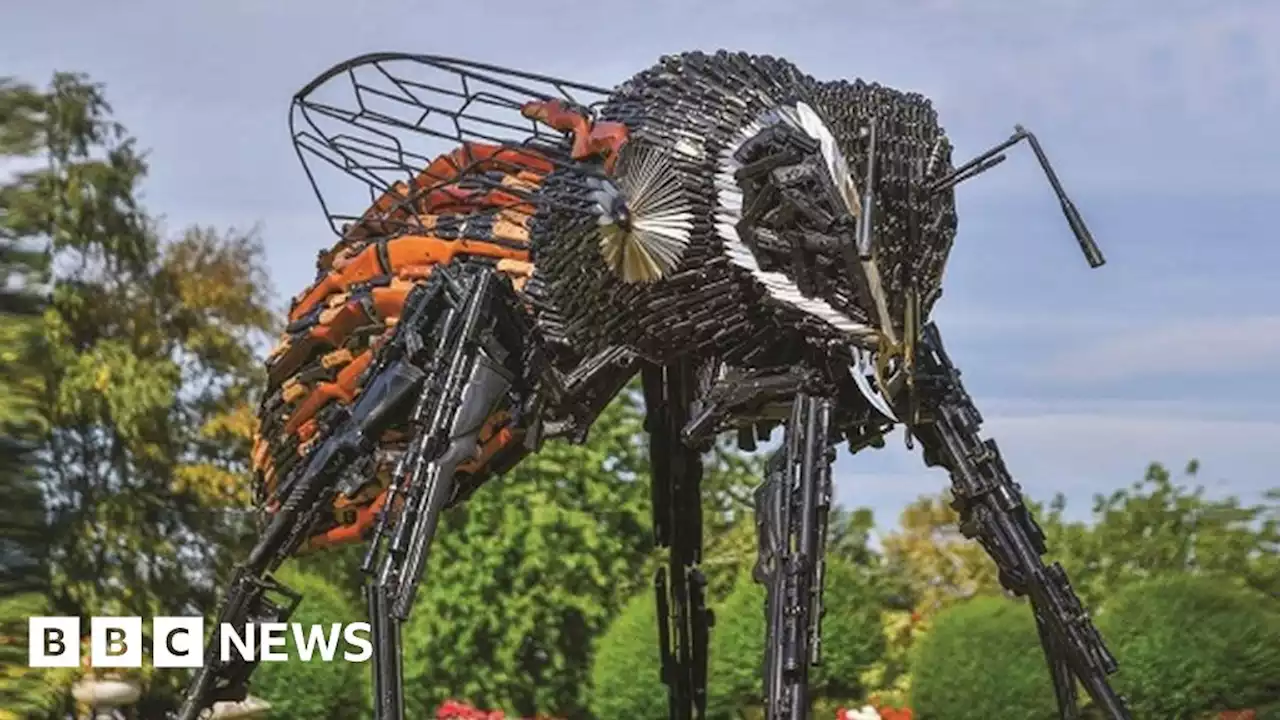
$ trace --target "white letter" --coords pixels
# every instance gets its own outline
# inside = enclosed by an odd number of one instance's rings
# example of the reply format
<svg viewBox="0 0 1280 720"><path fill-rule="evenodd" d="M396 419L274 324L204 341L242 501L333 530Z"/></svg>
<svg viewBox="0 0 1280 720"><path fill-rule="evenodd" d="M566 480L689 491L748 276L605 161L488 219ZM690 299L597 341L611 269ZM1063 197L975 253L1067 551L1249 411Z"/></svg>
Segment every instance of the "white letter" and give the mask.
<svg viewBox="0 0 1280 720"><path fill-rule="evenodd" d="M76 617L29 617L29 667L78 667L80 663L80 620Z"/></svg>
<svg viewBox="0 0 1280 720"><path fill-rule="evenodd" d="M362 648L358 654L348 651L344 653L344 659L349 662L364 662L370 659L373 651L371 641L367 638L371 631L370 623L364 622L358 622L346 625L344 636L347 644ZM357 636L356 632L365 632L365 637Z"/></svg>
<svg viewBox="0 0 1280 720"><path fill-rule="evenodd" d="M254 647L254 626L251 622L245 625L243 637L230 623L222 623L219 629L220 639L220 658L222 662L227 663L233 661L230 646L234 644L239 651L240 660L251 661L255 658Z"/></svg>
<svg viewBox="0 0 1280 720"><path fill-rule="evenodd" d="M309 636L303 638L303 625L294 622L292 629L300 660L310 662L314 650L313 645L319 645L321 659L325 662L332 662L341 633L341 625L337 623L332 624L328 637L325 636L321 625L311 625ZM329 644L325 645L326 638Z"/></svg>
<svg viewBox="0 0 1280 720"><path fill-rule="evenodd" d="M91 662L93 667L116 668L137 668L142 666L142 617L92 617L91 622Z"/></svg>
<svg viewBox="0 0 1280 720"><path fill-rule="evenodd" d="M287 625L283 623L265 623L259 626L261 630L260 646L261 652L260 661L287 661L289 657L288 653L284 651L277 652L272 649L287 646Z"/></svg>
<svg viewBox="0 0 1280 720"><path fill-rule="evenodd" d="M153 619L153 638L152 659L156 668L199 667L203 664L204 644L203 617L193 616L191 617L157 617Z"/></svg>

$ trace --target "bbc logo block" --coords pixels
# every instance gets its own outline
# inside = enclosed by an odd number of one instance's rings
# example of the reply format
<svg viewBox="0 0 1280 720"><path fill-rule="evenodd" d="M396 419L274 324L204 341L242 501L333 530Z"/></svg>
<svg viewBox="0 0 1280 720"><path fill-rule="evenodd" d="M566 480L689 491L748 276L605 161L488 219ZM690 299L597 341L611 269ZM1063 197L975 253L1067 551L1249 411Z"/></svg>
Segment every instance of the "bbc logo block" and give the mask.
<svg viewBox="0 0 1280 720"><path fill-rule="evenodd" d="M139 617L92 617L89 624L89 661L94 668L140 668L143 661L143 619ZM77 617L31 617L29 621L29 666L35 667L63 668L81 666L81 619ZM203 618L197 617L157 617L152 619L152 663L157 668L188 668L201 666L204 652Z"/></svg>
<svg viewBox="0 0 1280 720"><path fill-rule="evenodd" d="M29 621L29 666L34 667L54 668L79 666L80 617L32 617Z"/></svg>
<svg viewBox="0 0 1280 720"><path fill-rule="evenodd" d="M138 617L93 617L91 621L91 665L96 668L135 668L142 666L142 619Z"/></svg>
<svg viewBox="0 0 1280 720"><path fill-rule="evenodd" d="M196 668L202 665L204 654L204 628L203 617L157 617L153 619L153 637L152 660L155 667L162 668Z"/></svg>

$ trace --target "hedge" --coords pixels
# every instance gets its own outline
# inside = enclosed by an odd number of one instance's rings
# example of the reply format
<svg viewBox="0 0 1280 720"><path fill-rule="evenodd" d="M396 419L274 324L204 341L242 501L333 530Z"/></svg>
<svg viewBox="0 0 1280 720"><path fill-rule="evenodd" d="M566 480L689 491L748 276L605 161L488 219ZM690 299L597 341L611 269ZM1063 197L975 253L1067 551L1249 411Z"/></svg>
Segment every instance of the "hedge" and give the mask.
<svg viewBox="0 0 1280 720"><path fill-rule="evenodd" d="M988 720L992 718L1018 718L1022 720L1053 720L1058 717L1052 685L1030 607L1025 603L998 596L983 596L968 600L940 612L932 621L932 626L913 649L911 658L912 678L910 705L918 720Z"/></svg>
<svg viewBox="0 0 1280 720"><path fill-rule="evenodd" d="M1126 586L1107 602L1096 622L1121 666L1114 683L1126 697L1136 717L1180 719L1218 711L1256 709L1280 704L1280 603L1253 590L1240 587L1227 579L1183 574L1153 578ZM1257 717L1280 717L1274 709Z"/></svg>
<svg viewBox="0 0 1280 720"><path fill-rule="evenodd" d="M667 688L661 681L655 594L651 590L640 592L628 602L598 641L591 669L592 687L588 696L589 707L597 718L628 718L632 720L660 720L667 717Z"/></svg>

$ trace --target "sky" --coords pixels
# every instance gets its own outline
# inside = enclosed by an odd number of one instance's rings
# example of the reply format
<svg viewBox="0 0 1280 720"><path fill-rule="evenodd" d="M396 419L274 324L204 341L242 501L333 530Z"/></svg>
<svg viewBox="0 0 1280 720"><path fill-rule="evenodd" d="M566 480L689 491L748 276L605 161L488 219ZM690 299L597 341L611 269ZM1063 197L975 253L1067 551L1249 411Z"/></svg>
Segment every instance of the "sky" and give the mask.
<svg viewBox="0 0 1280 720"><path fill-rule="evenodd" d="M802 0L457 2L246 0L8 1L0 31L0 73L40 84L55 70L83 71L105 84L118 116L151 152L144 201L174 233L191 224L260 228L280 304L312 278L314 254L334 240L298 164L285 127L289 100L309 80L339 61L371 51L399 51L467 58L612 87L665 54L689 50L742 50L786 57L820 80L861 78L931 97L961 161L1006 138L1017 122L1036 132L1109 262L1090 271L1027 149L958 190L960 229L934 318L1013 474L1034 499L1065 493L1070 516L1087 518L1092 496L1138 481L1151 460L1179 469L1196 457L1207 493L1256 501L1266 488L1280 486L1280 303L1273 292L1280 256L1273 218L1280 203L1280 43L1280 4L1270 0L893 0ZM942 490L948 479L893 437L885 449L840 456L835 469L838 503L871 506L880 520L891 522L909 500Z"/></svg>

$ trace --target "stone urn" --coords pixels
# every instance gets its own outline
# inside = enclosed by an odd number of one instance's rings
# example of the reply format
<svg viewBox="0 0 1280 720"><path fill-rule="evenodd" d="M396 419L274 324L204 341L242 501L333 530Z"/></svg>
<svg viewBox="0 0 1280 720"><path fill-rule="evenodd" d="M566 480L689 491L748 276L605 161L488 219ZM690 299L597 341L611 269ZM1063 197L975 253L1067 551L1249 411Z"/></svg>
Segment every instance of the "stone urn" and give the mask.
<svg viewBox="0 0 1280 720"><path fill-rule="evenodd" d="M213 705L209 720L225 720L259 718L266 717L267 711L271 708L270 704L259 698L248 696L244 700L236 702L218 702Z"/></svg>
<svg viewBox="0 0 1280 720"><path fill-rule="evenodd" d="M141 697L141 688L135 681L119 676L98 676L89 675L80 679L73 684L71 691L74 699L90 708L90 718L117 718L115 711L133 704Z"/></svg>

